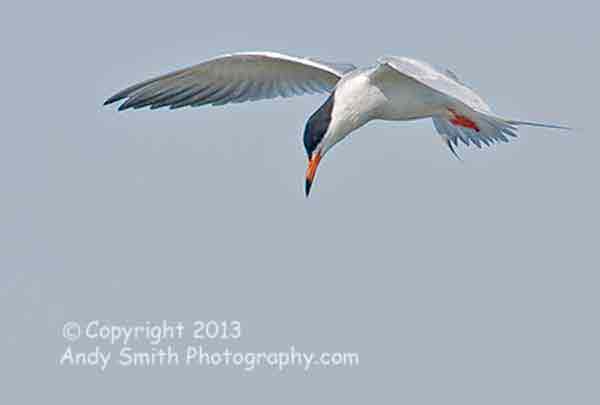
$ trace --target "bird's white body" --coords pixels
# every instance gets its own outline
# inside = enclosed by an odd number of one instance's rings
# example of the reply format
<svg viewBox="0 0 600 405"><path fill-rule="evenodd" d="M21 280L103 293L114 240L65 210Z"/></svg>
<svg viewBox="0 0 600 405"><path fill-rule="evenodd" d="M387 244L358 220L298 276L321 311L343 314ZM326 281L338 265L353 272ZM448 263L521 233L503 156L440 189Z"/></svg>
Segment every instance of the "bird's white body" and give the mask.
<svg viewBox="0 0 600 405"><path fill-rule="evenodd" d="M330 138L327 141L330 147L337 143L348 134L364 125L371 120L376 118L375 114L383 100L381 93L375 87L371 85L367 72L363 71L350 73L341 79L336 88L333 96L334 98L333 109L331 114L332 118L328 133Z"/></svg>
<svg viewBox="0 0 600 405"><path fill-rule="evenodd" d="M425 118L444 111L443 105L445 100L427 88L409 79L399 78L393 79L377 73L377 67L371 67L354 71L344 76L336 86L334 94L335 101L332 113L332 121L329 131L330 138L326 142L332 146L341 140L348 134L373 120L402 121Z"/></svg>
<svg viewBox="0 0 600 405"><path fill-rule="evenodd" d="M426 88L412 81L401 78L394 80L385 80L380 76L376 76L376 68L369 68L350 73L342 78L335 89L335 100L333 114L335 126L332 130L336 133L339 125L342 131L352 131L374 119L394 121L409 120L430 117L441 110L439 98Z"/></svg>
<svg viewBox="0 0 600 405"><path fill-rule="evenodd" d="M324 154L350 133L372 120L410 120L431 117L435 127L453 153L460 139L465 145L488 146L497 142L509 142L507 137L515 137L518 125L530 125L566 129L558 126L505 119L493 113L480 96L462 82L453 72L410 58L389 56L380 58L374 66L361 69L349 64L330 63L312 59L306 59L270 52L250 52L220 56L200 64L143 82L125 89L107 100L107 104L126 98L120 109L149 107L154 108L164 107L177 108L186 106L215 105L311 93L328 93L330 98L308 119L303 139L311 164L307 173L307 194L319 161Z"/></svg>

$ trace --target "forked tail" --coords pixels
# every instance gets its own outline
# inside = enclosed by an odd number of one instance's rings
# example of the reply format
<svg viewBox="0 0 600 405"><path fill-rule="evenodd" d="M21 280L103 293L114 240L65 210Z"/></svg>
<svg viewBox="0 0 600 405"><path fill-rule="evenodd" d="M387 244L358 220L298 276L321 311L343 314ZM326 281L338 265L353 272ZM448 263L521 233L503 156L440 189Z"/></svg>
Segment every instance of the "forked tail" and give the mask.
<svg viewBox="0 0 600 405"><path fill-rule="evenodd" d="M554 129L569 130L574 129L569 127L553 124L542 123L525 121L509 120L505 120L508 124L517 126L519 125L523 125L537 127L550 128Z"/></svg>
<svg viewBox="0 0 600 405"><path fill-rule="evenodd" d="M527 126L539 127L564 130L571 130L572 128L560 125L507 119L500 117L490 113L471 110L467 115L458 114L453 110L449 110L449 115L438 115L433 117L433 122L436 129L443 137L454 156L459 158L454 146L458 146L459 139L466 146L473 144L480 148L484 145L489 146L496 143L505 142L509 142L509 138L517 138L518 127L522 125Z"/></svg>

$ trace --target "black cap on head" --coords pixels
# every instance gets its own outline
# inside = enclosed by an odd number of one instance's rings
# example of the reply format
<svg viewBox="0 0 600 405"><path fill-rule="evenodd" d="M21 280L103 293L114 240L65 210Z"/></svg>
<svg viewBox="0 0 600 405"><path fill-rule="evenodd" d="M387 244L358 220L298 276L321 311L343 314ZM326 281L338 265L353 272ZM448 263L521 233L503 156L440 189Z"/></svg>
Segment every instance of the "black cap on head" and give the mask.
<svg viewBox="0 0 600 405"><path fill-rule="evenodd" d="M334 101L334 93L331 93L323 105L311 115L306 124L304 132L304 145L309 159L311 158L314 151L322 140L331 122L331 117Z"/></svg>

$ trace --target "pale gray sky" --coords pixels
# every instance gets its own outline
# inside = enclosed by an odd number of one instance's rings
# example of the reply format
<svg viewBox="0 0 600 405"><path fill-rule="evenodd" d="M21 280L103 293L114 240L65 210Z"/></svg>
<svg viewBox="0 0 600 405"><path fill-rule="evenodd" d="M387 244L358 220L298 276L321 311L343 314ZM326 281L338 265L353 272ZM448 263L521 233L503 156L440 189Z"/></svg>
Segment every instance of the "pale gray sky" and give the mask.
<svg viewBox="0 0 600 405"><path fill-rule="evenodd" d="M212 403L315 404L319 403L502 404L597 404L600 356L598 248L600 143L596 129L599 60L597 10L590 2L456 1L433 4L324 1L280 2L59 2L12 2L0 18L4 114L0 155L0 300L3 391L18 403ZM383 54L407 55L448 66L481 94L499 113L512 118L565 123L582 130L569 134L525 127L517 142L481 151L462 151L463 165L453 159L428 120L406 123L371 123L337 146L323 161L310 200L304 199L303 182L306 160L300 136L306 119L325 99L318 96L214 108L119 113L101 105L106 98L129 84L224 53L243 50L271 50L367 65ZM94 368L58 366L58 361L67 344L60 331L66 321L84 322L95 319L127 325L142 321L240 319L245 335L231 347L243 351L278 351L293 345L305 351L350 351L360 353L359 367L334 368L244 371L224 368ZM75 348L93 351L95 343L80 341Z"/></svg>

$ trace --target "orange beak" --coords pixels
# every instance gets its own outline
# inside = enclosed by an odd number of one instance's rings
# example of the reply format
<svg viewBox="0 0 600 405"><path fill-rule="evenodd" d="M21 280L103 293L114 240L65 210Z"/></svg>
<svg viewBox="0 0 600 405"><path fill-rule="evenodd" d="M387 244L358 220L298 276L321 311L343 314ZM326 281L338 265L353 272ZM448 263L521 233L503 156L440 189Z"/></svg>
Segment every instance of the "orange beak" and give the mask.
<svg viewBox="0 0 600 405"><path fill-rule="evenodd" d="M306 177L305 192L307 197L309 196L310 190L316 174L317 168L321 160L322 155L318 152L315 152L309 160L308 167L306 173Z"/></svg>

